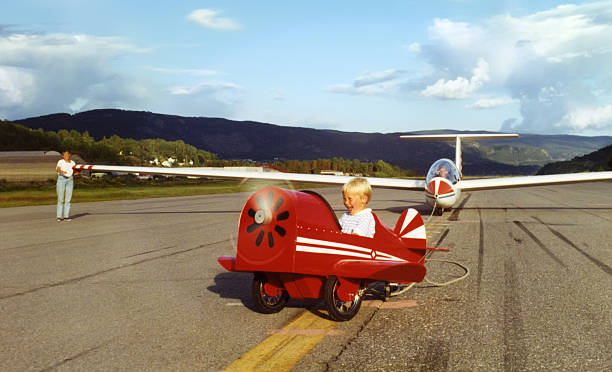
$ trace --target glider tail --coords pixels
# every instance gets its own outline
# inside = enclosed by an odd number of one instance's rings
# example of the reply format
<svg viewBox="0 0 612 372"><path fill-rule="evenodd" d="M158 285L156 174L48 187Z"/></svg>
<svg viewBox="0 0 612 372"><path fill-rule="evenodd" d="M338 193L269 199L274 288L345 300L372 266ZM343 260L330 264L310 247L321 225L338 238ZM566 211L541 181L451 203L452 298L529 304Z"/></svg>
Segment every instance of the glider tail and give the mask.
<svg viewBox="0 0 612 372"><path fill-rule="evenodd" d="M455 140L455 164L461 175L462 173L462 148L461 141L462 139L471 140L505 139L512 138L519 138L518 134L488 133L467 133L465 134L445 134L423 135L403 135L399 138L411 140Z"/></svg>

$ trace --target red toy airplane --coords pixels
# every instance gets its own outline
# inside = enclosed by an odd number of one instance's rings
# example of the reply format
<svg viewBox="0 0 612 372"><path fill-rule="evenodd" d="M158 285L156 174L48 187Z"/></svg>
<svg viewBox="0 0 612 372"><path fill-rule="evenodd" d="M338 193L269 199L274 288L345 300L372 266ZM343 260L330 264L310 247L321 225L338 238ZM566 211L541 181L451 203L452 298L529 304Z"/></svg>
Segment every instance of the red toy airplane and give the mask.
<svg viewBox="0 0 612 372"><path fill-rule="evenodd" d="M255 273L252 289L255 306L261 313L274 313L283 309L289 298L323 298L330 317L337 321L349 320L359 311L367 284L378 281L402 283L421 282L425 276L424 256L427 250L447 250L426 247L426 233L422 218L415 209L409 209L403 212L392 231L374 215L377 229L373 238L364 237L342 233L336 215L323 197L311 191L297 191L268 187L255 192L246 202L241 212L236 256L222 256L217 260L227 271L250 272Z"/></svg>

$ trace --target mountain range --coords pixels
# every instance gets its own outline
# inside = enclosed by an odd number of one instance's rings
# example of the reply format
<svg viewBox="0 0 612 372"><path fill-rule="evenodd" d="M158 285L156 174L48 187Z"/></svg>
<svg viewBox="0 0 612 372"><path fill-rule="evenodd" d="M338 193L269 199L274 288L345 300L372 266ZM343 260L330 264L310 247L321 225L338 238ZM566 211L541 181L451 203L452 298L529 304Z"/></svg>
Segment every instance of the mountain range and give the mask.
<svg viewBox="0 0 612 372"><path fill-rule="evenodd" d="M250 121L235 121L221 118L187 117L146 112L111 109L100 109L73 114L59 113L13 121L28 127L56 131L63 129L87 132L97 140L115 135L120 137L137 139L160 138L171 141L180 140L225 159L249 159L260 162L291 159L302 160L339 157L369 161L382 160L424 174L432 162L442 157L454 159L454 146L445 142L406 141L399 138L401 134L437 133L441 131L389 133L366 133L284 126ZM612 144L612 136L590 137L562 135L539 135L523 134L516 140L496 140L476 142L466 141L463 148L464 175L477 175L533 174L543 165L552 161L570 159Z"/></svg>

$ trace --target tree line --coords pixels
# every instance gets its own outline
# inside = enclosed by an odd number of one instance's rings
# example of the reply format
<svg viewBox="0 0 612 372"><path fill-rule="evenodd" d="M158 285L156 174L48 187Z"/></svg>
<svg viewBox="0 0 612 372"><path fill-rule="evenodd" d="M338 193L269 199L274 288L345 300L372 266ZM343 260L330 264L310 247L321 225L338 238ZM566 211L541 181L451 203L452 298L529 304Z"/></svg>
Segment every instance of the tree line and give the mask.
<svg viewBox="0 0 612 372"><path fill-rule="evenodd" d="M75 130L60 129L56 132L29 128L22 125L0 120L0 151L54 150L60 152L67 150L79 155L88 162L121 165L145 166L158 165L169 158L177 159L171 166L210 166L214 167L227 166L254 166L254 161L221 159L214 154L185 143L181 140L171 141L160 139L150 139L138 140L122 138L115 135L97 141L86 131L82 133ZM322 171L329 170L355 175L385 177L415 176L416 172L395 166L381 160L374 162L364 162L357 159L346 159L335 157L331 159L273 161L262 164L284 172L317 174Z"/></svg>
<svg viewBox="0 0 612 372"><path fill-rule="evenodd" d="M80 134L78 131L61 129L56 132L30 128L6 121L0 121L0 147L3 151L54 150L60 152L67 150L79 155L89 162L106 163L120 165L150 165L154 159L165 160L171 157L177 160L177 163L184 163L194 166L216 166L220 161L216 155L187 144L181 140L173 141L168 141L161 139L152 139L138 140L121 138L115 135L97 141L86 131Z"/></svg>
<svg viewBox="0 0 612 372"><path fill-rule="evenodd" d="M335 157L331 159L301 160L289 160L271 163L272 167L282 171L297 173L305 173L318 174L322 171L331 170L353 175L381 177L410 177L418 175L415 171L398 167L390 164L382 160L375 162L363 162L358 159L347 159Z"/></svg>

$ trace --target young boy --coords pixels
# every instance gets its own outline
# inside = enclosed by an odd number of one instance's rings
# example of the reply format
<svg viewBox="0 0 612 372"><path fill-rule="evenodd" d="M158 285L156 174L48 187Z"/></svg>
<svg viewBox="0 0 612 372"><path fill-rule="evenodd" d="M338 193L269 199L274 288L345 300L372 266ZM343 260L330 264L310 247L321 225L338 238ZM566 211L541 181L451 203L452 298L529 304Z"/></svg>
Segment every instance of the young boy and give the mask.
<svg viewBox="0 0 612 372"><path fill-rule="evenodd" d="M369 237L373 237L375 232L375 222L371 209L366 207L371 197L371 187L368 181L363 178L354 178L344 184L342 192L344 205L347 209L346 213L342 215L339 221L342 228L342 232L350 234L354 234Z"/></svg>

